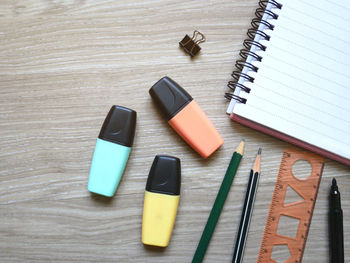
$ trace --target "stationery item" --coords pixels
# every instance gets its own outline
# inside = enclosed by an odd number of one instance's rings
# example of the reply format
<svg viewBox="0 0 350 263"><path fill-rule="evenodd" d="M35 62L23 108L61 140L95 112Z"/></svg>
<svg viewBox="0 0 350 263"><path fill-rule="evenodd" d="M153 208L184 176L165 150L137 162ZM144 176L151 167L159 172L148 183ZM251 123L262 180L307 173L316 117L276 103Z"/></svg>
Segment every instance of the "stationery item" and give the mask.
<svg viewBox="0 0 350 263"><path fill-rule="evenodd" d="M221 185L215 201L211 211L207 222L192 260L192 263L197 263L202 262L209 244L212 235L216 226L218 220L226 199L236 173L240 162L244 152L244 148L245 142L241 141L236 150L233 154L225 175Z"/></svg>
<svg viewBox="0 0 350 263"><path fill-rule="evenodd" d="M257 189L260 175L261 152L261 148L260 148L257 155L253 168L250 172L249 180L242 213L238 232L235 245L233 257L232 262L234 263L238 263L242 262L244 251L245 246L252 213Z"/></svg>
<svg viewBox="0 0 350 263"><path fill-rule="evenodd" d="M179 85L174 81L168 77L162 77L149 91L151 96L164 114L169 124L188 144L204 158L208 157L218 149L223 143L223 139L215 128L213 124L201 109L195 100Z"/></svg>
<svg viewBox="0 0 350 263"><path fill-rule="evenodd" d="M184 51L191 56L191 58L197 55L201 49L201 48L199 45L200 43L205 42L206 39L204 35L198 31L196 29L193 33L192 39L186 34L184 38L179 42L180 47L183 48ZM200 37L198 40L196 39L199 37Z"/></svg>
<svg viewBox="0 0 350 263"><path fill-rule="evenodd" d="M288 262L296 262L301 263L314 208L324 165L324 159L317 155L307 152L291 149L286 149L283 155L275 187L264 233L257 263L275 262L271 257L274 246L286 246L289 250L291 256L288 258ZM289 217L299 221L295 236L292 237L281 234L278 225L282 217ZM292 168L294 163L299 160L306 160L310 165L312 170L310 176L302 180L297 178L293 175ZM303 200L288 203L286 199L287 188L289 187L297 193Z"/></svg>
<svg viewBox="0 0 350 263"><path fill-rule="evenodd" d="M142 244L163 247L167 247L170 239L175 221L180 195L181 174L180 159L171 156L161 155L157 155L154 160L147 181L144 202L142 228Z"/></svg>
<svg viewBox="0 0 350 263"><path fill-rule="evenodd" d="M341 202L340 193L338 189L337 182L335 178L333 178L329 198L329 233L330 255L330 263L344 263L344 247L343 226L343 213L341 207Z"/></svg>
<svg viewBox="0 0 350 263"><path fill-rule="evenodd" d="M350 81L350 45L349 16L348 1L344 0L335 1L323 0L317 1L259 0L259 7L256 11L256 17L252 21L252 27L248 31L248 38L244 42L244 48L240 52L241 59L236 61L236 69L232 74L233 80L227 84L233 91L225 95L230 101L227 112L233 120L242 124L340 162L350 165L350 91L349 87Z"/></svg>
<svg viewBox="0 0 350 263"><path fill-rule="evenodd" d="M109 197L113 196L119 183L127 162L130 153L134 138L136 122L136 111L124 107L114 105L110 110L104 122L97 140L91 166L88 186L88 190L91 192Z"/></svg>

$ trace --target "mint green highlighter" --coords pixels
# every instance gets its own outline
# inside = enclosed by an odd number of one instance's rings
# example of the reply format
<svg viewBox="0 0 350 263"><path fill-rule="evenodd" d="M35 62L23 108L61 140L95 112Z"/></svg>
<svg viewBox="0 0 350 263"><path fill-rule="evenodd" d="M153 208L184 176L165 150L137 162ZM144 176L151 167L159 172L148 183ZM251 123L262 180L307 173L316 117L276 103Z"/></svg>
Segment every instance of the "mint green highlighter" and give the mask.
<svg viewBox="0 0 350 263"><path fill-rule="evenodd" d="M134 138L136 123L136 112L130 109L120 106L114 105L110 110L104 122L97 140L91 166L88 187L88 191L98 194L109 197L113 196L117 188L129 157Z"/></svg>

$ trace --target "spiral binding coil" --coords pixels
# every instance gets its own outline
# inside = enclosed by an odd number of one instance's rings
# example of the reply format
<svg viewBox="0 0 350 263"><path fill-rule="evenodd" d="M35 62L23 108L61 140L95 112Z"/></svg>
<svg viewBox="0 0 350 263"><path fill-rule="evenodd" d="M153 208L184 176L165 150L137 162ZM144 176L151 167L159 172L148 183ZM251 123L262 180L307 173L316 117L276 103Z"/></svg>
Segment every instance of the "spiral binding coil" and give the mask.
<svg viewBox="0 0 350 263"><path fill-rule="evenodd" d="M276 20L278 19L278 15L272 11L265 9L268 3L272 4L275 8L280 9L282 8L282 4L279 3L275 0L259 0L259 8L256 9L255 14L256 17L252 20L251 25L252 27L248 29L247 34L248 38L244 40L243 45L245 49L241 49L239 55L242 59L237 60L235 65L236 69L232 73L231 75L233 79L229 81L227 85L232 91L225 93L225 98L229 100L233 99L241 103L246 103L247 99L233 94L233 93L237 87L248 94L251 90L250 88L238 82L240 78L242 78L249 82L254 83L254 77L242 72L244 68L248 68L250 71L257 72L259 68L251 63L247 62L248 55L256 61L262 62L262 57L256 53L251 51L251 47L254 46L258 49L262 51L266 51L266 46L254 40L256 35L258 35L263 39L269 41L271 36L263 31L259 30L259 25L262 24L269 30L274 30L274 25L267 21L263 19L264 14L267 14L269 18Z"/></svg>

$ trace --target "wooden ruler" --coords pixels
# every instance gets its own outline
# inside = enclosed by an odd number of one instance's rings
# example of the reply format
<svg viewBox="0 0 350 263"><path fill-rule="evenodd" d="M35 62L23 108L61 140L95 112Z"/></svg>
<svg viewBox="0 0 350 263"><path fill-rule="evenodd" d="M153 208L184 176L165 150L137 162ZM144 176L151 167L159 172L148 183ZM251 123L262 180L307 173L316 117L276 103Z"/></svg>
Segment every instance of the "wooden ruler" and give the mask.
<svg viewBox="0 0 350 263"><path fill-rule="evenodd" d="M298 151L294 149L286 149L283 155L274 191L271 205L257 263L278 263L271 258L274 245L287 245L290 251L291 256L284 262L289 263L301 263L313 212L323 169L324 159L317 155L306 152ZM297 229L296 237L290 237L281 235L277 233L279 220L281 215L287 216L301 220ZM292 169L293 164L299 160L305 160L309 162L312 168L311 176L303 180L297 178L293 176ZM301 201L284 204L288 186L297 192L304 200Z"/></svg>

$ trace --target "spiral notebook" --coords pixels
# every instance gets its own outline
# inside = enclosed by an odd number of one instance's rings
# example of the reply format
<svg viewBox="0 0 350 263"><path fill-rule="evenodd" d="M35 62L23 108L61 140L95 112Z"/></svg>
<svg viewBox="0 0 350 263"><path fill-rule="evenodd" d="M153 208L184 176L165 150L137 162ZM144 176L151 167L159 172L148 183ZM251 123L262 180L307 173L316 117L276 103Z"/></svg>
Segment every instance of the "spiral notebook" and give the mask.
<svg viewBox="0 0 350 263"><path fill-rule="evenodd" d="M348 165L350 165L350 6L347 0L327 0L309 1L295 0L265 1L261 0L255 13L256 17L252 21L252 27L247 31L248 38L243 43L245 48L240 51L240 58L236 63L236 69L232 74L232 79L227 85L232 90L224 95L230 102L227 112L233 120L245 125Z"/></svg>

